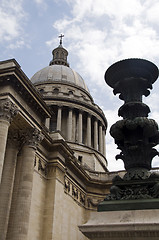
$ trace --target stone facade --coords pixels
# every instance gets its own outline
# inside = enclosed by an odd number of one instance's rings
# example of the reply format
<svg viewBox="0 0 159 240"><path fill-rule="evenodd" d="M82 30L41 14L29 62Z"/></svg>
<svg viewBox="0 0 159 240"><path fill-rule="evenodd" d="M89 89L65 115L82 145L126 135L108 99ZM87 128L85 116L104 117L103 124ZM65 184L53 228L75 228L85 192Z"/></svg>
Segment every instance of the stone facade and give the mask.
<svg viewBox="0 0 159 240"><path fill-rule="evenodd" d="M54 61L49 67L55 67L63 64L66 72L73 71L72 77L67 76L67 81L52 80L44 79L39 81L36 74L30 81L23 72L15 59L0 62L0 156L0 179L1 183L0 188L0 235L2 240L54 240L68 240L72 239L77 240L81 240L88 239L79 231L78 226L83 224L88 220L90 213L96 211L98 203L104 199L106 193L108 193L114 174L107 171L107 161L105 155L105 135L107 124L105 117L102 111L94 102L85 84L80 76L68 67L67 61ZM59 50L58 47L54 53Z"/></svg>

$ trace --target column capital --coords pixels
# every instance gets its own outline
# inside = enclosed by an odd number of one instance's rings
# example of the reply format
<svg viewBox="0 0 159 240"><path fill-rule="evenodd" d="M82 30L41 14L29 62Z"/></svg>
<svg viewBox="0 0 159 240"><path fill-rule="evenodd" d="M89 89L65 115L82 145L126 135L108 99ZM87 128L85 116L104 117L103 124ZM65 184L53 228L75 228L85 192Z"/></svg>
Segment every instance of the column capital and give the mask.
<svg viewBox="0 0 159 240"><path fill-rule="evenodd" d="M69 111L73 111L74 107L72 106L68 106Z"/></svg>
<svg viewBox="0 0 159 240"><path fill-rule="evenodd" d="M44 136L37 128L33 128L31 129L27 129L23 131L22 131L21 135L22 133L22 137L23 145L27 145L31 147L36 149L39 143L43 140Z"/></svg>
<svg viewBox="0 0 159 240"><path fill-rule="evenodd" d="M57 107L59 108L63 108L63 105L62 104L58 104Z"/></svg>
<svg viewBox="0 0 159 240"><path fill-rule="evenodd" d="M78 109L78 112L81 114L85 113L84 112L84 110L82 109Z"/></svg>
<svg viewBox="0 0 159 240"><path fill-rule="evenodd" d="M103 128L103 125L101 121L99 121L99 126L102 126Z"/></svg>
<svg viewBox="0 0 159 240"><path fill-rule="evenodd" d="M16 115L18 114L18 110L17 106L8 99L3 99L1 100L0 101L0 119L7 120L5 121L11 122Z"/></svg>
<svg viewBox="0 0 159 240"><path fill-rule="evenodd" d="M92 114L88 112L87 114L87 118L88 117L92 118L93 115Z"/></svg>

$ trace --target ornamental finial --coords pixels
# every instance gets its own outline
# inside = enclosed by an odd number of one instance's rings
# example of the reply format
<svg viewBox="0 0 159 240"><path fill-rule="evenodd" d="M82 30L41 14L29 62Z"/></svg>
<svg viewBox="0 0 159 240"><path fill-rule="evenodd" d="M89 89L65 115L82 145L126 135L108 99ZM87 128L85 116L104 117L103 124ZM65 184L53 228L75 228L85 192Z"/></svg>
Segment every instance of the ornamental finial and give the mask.
<svg viewBox="0 0 159 240"><path fill-rule="evenodd" d="M62 34L58 36L60 39L60 45L62 45L62 38L65 36Z"/></svg>

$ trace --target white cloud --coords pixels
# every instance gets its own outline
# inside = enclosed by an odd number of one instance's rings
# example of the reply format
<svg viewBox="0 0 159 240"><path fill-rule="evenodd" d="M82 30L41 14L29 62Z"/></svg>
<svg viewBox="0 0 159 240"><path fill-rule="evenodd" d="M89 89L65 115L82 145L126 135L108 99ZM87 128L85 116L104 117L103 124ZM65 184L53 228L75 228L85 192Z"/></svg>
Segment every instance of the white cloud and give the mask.
<svg viewBox="0 0 159 240"><path fill-rule="evenodd" d="M45 0L33 0L38 4L42 4L44 1Z"/></svg>
<svg viewBox="0 0 159 240"><path fill-rule="evenodd" d="M40 13L40 16L43 11L45 12L47 10L48 6L46 1L44 0L34 0L34 1L40 10L39 15ZM42 12L41 11L42 9Z"/></svg>
<svg viewBox="0 0 159 240"><path fill-rule="evenodd" d="M0 42L10 42L14 40L14 48L22 46L23 37L22 36L23 34L22 21L25 21L25 18L26 16L23 9L22 5L23 1L21 0L7 0L9 1L2 0L0 6ZM16 44L17 41L17 46ZM20 43L21 41L21 45Z"/></svg>
<svg viewBox="0 0 159 240"><path fill-rule="evenodd" d="M150 4L153 2L149 1L146 2L149 2L149 6L147 6L149 9L146 14L147 20L152 23L156 25L158 25L159 23L158 18L159 8L159 4L158 0L154 0L153 3L154 4Z"/></svg>
<svg viewBox="0 0 159 240"><path fill-rule="evenodd" d="M105 70L109 65L122 58L137 57L143 57L152 60L158 57L159 53L158 33L156 29L153 25L148 24L149 16L152 14L153 8L149 9L148 1L143 2L139 0L130 1L124 0L119 1L117 0L91 0L87 1L83 0L67 0L67 2L71 8L71 12L72 16L67 16L62 19L56 21L53 26L60 32L64 32L71 43L69 49L77 55L79 59L78 68L80 72L86 72L90 82L91 81L99 85L103 84L103 75Z"/></svg>
<svg viewBox="0 0 159 240"><path fill-rule="evenodd" d="M76 69L86 81L91 92L91 87L94 92L95 102L100 102L99 98L101 97L99 93L95 93L94 86L103 88L104 80L103 78L105 70L113 63L121 59L134 57L147 59L158 64L159 48L158 14L159 4L157 0L135 0L131 1L123 0L87 0L66 0L66 1L71 9L69 14L62 19L60 19L53 23L53 27L60 33L64 33L68 49L76 60ZM105 96L101 90L103 97L103 102L102 104L107 111L104 111L111 125L115 119L113 111L117 113L117 109L108 106L107 102L111 102L112 96L112 90L109 88L105 88ZM107 134L107 154L108 160L111 159L109 164L110 168L117 167L118 162L114 163L116 148L112 141ZM159 120L158 93L149 98L150 106L153 105L152 112L155 119L155 115ZM113 97L113 101L118 98ZM121 162L118 167L122 166ZM155 165L157 160L154 160Z"/></svg>

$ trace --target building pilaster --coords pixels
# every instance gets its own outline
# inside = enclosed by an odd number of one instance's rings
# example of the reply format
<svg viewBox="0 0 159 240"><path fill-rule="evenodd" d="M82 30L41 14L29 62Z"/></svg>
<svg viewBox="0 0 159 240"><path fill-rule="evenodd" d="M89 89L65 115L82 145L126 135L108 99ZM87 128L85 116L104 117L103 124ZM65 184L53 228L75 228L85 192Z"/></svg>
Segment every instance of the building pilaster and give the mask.
<svg viewBox="0 0 159 240"><path fill-rule="evenodd" d="M41 133L36 129L31 129L26 131L23 135L23 139L24 143L21 151L22 158L22 162L20 179L17 197L17 201L16 210L15 212L13 228L12 229L11 240L29 240L28 237L28 232L29 222L31 203L32 192L33 182L34 162L36 149L38 144L42 139L43 138Z"/></svg>
<svg viewBox="0 0 159 240"><path fill-rule="evenodd" d="M7 144L4 162L2 175L2 179L0 187L0 235L2 240L5 240L7 232L9 217L11 207L11 203L13 190L14 181L16 165L17 158L17 154L19 149L19 137L18 130L13 130L15 131L9 131L8 135Z"/></svg>

